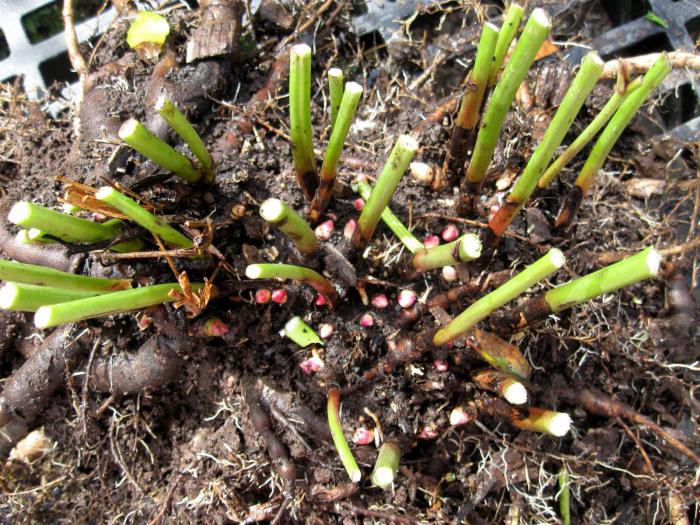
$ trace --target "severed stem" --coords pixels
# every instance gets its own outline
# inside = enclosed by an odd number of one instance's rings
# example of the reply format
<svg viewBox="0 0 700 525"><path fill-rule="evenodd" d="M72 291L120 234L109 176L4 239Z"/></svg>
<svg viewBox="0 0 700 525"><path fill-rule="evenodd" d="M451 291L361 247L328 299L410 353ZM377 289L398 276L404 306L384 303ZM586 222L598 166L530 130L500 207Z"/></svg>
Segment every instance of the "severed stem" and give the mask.
<svg viewBox="0 0 700 525"><path fill-rule="evenodd" d="M41 266L21 263L0 259L0 279L13 282L75 290L96 291L117 291L131 288L130 280L124 280L88 277L69 273Z"/></svg>
<svg viewBox="0 0 700 525"><path fill-rule="evenodd" d="M306 257L312 257L318 253L319 248L314 233L311 228L304 219L300 216L290 207L280 200L272 198L263 202L260 208L260 214L266 221L275 226L291 238L299 252Z"/></svg>
<svg viewBox="0 0 700 525"><path fill-rule="evenodd" d="M490 370L486 369L477 372L472 375L472 380L479 388L493 392L503 396L509 403L516 405L526 404L528 396L526 388L520 381L497 370Z"/></svg>
<svg viewBox="0 0 700 525"><path fill-rule="evenodd" d="M327 398L327 416L332 438L340 459L350 479L354 483L358 483L361 479L361 471L355 460L344 435L339 413L340 409L340 392L338 388L334 387L328 391Z"/></svg>
<svg viewBox="0 0 700 525"><path fill-rule="evenodd" d="M328 72L329 95L330 101L331 123L331 132L335 125L338 113L343 96L343 89L344 75L342 70L338 68L331 68Z"/></svg>
<svg viewBox="0 0 700 525"><path fill-rule="evenodd" d="M572 421L570 416L565 413L533 407L528 407L526 416L522 418L513 417L510 421L513 425L521 429L531 431L549 434L556 437L562 437L568 433L570 429Z"/></svg>
<svg viewBox="0 0 700 525"><path fill-rule="evenodd" d="M305 323L301 317L295 316L290 319L285 325L283 330L280 331L280 335L288 337L298 345L303 348L313 344L323 345L323 343L313 329Z"/></svg>
<svg viewBox="0 0 700 525"><path fill-rule="evenodd" d="M371 475L371 479L374 486L384 489L393 484L400 460L401 454L401 449L398 444L392 441L385 441L381 447Z"/></svg>
<svg viewBox="0 0 700 525"><path fill-rule="evenodd" d="M287 279L300 281L312 287L326 299L330 306L336 301L337 295L331 283L324 277L315 271L308 268L293 265L281 264L253 264L246 267L246 276L250 279L276 279L285 280Z"/></svg>
<svg viewBox="0 0 700 525"><path fill-rule="evenodd" d="M432 247L433 248L423 248L415 254L411 261L411 263L418 272L424 272L433 269L456 264L477 259L481 254L482 246L478 236L474 234L466 234L456 240L446 244Z"/></svg>
<svg viewBox="0 0 700 525"><path fill-rule="evenodd" d="M516 34L520 24L524 11L520 5L515 3L511 3L507 11L498 35L498 39L495 47L493 61L490 72L488 82L488 88L492 87L496 82L497 77L507 53Z"/></svg>
<svg viewBox="0 0 700 525"><path fill-rule="evenodd" d="M5 310L16 311L35 312L41 306L56 304L94 296L106 293L106 291L97 291L75 290L44 286L38 286L27 284L7 282L0 290L0 308Z"/></svg>

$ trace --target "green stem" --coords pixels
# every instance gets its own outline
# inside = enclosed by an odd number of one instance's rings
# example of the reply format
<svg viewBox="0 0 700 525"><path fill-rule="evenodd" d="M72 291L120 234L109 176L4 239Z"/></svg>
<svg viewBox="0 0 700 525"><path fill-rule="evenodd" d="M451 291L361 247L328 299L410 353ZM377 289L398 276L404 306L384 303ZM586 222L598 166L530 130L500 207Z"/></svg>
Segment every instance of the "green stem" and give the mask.
<svg viewBox="0 0 700 525"><path fill-rule="evenodd" d="M423 249L424 247L423 243L414 236L402 223L388 206L381 212L381 219L386 225L410 252L414 254ZM371 186L365 178L360 178L357 182L357 187L358 191L365 201L368 201L373 190Z"/></svg>
<svg viewBox="0 0 700 525"><path fill-rule="evenodd" d="M332 198L334 185L336 178L338 162L349 130L353 120L358 104L363 92L363 87L354 82L348 82L345 87L339 110L324 157L321 170L320 183L311 205L309 214L312 221L317 221Z"/></svg>
<svg viewBox="0 0 700 525"><path fill-rule="evenodd" d="M132 288L129 280L98 278L76 275L41 266L21 263L0 259L0 279L7 281L66 289L92 291L116 291Z"/></svg>
<svg viewBox="0 0 700 525"><path fill-rule="evenodd" d="M311 48L305 44L299 44L291 47L290 58L289 99L290 121L290 131L292 146L292 153L298 183L308 201L312 199L317 185L316 164L314 156L310 106L311 92Z"/></svg>
<svg viewBox="0 0 700 525"><path fill-rule="evenodd" d="M608 121L630 94L641 86L641 77L638 77L627 85L625 91L621 93L616 90L598 114L591 122L561 155L550 165L542 176L538 184L539 189L547 187L558 174L593 138Z"/></svg>
<svg viewBox="0 0 700 525"><path fill-rule="evenodd" d="M565 466L562 467L558 475L559 493L558 497L560 514L562 522L562 525L571 525L570 504L570 498L569 475Z"/></svg>
<svg viewBox="0 0 700 525"><path fill-rule="evenodd" d="M433 341L434 345L444 345L464 334L477 323L489 315L496 309L520 295L529 288L554 272L564 264L565 258L561 251L554 248L542 257L500 287L478 300L434 335Z"/></svg>
<svg viewBox="0 0 700 525"><path fill-rule="evenodd" d="M290 319L285 325L283 330L280 331L280 335L288 337L298 345L303 348L313 344L323 345L323 343L314 330L303 321L301 317L295 316Z"/></svg>
<svg viewBox="0 0 700 525"><path fill-rule="evenodd" d="M34 316L34 323L37 328L46 328L92 318L123 313L176 300L169 293L174 290L182 291L178 283L163 284L132 289L112 293L39 308ZM203 285L199 283L192 283L192 290L199 290Z"/></svg>
<svg viewBox="0 0 700 525"><path fill-rule="evenodd" d="M67 302L102 294L107 292L76 290L8 282L0 290L0 308L6 310L34 312L42 306Z"/></svg>
<svg viewBox="0 0 700 525"><path fill-rule="evenodd" d="M504 119L513 101L515 94L531 65L537 52L549 33L551 26L548 16L542 9L536 8L532 13L526 25L511 57L489 101L478 133L473 155L467 171L467 178L470 183L477 184L481 182L485 176L499 138Z"/></svg>
<svg viewBox="0 0 700 525"><path fill-rule="evenodd" d="M339 413L340 405L340 391L336 388L332 388L328 391L327 400L327 413L328 423L333 441L341 461L352 482L357 484L361 479L361 471L355 460L344 435Z"/></svg>
<svg viewBox="0 0 700 525"><path fill-rule="evenodd" d="M476 259L481 255L482 246L478 236L473 234L466 234L456 240L446 244L437 246L430 248L424 248L417 252L412 259L411 263L418 272L424 272L436 268L438 268Z"/></svg>
<svg viewBox="0 0 700 525"><path fill-rule="evenodd" d="M489 88L494 85L506 55L516 34L520 24L524 11L522 7L515 3L511 3L507 11L500 30L494 53L493 62L489 75L488 84Z"/></svg>
<svg viewBox="0 0 700 525"><path fill-rule="evenodd" d="M658 275L662 258L661 254L652 246L638 253L597 271L550 290L545 293L544 297L552 312L556 313L602 295Z"/></svg>
<svg viewBox="0 0 700 525"><path fill-rule="evenodd" d="M353 239L354 246L359 249L363 248L372 237L382 213L390 201L397 186L418 148L418 142L409 135L400 135L371 193L362 210Z"/></svg>
<svg viewBox="0 0 700 525"><path fill-rule="evenodd" d="M400 462L401 452L399 445L391 441L385 441L381 447L371 475L371 479L374 486L384 489L389 486L392 485Z"/></svg>
<svg viewBox="0 0 700 525"><path fill-rule="evenodd" d="M174 104L163 95L161 95L156 102L155 109L166 120L170 126L188 145L190 149L199 162L209 183L213 182L214 175L212 158L199 135L191 124L183 114L178 110Z"/></svg>
<svg viewBox="0 0 700 525"><path fill-rule="evenodd" d="M330 99L331 123L331 131L334 128L343 96L343 89L344 75L342 70L338 68L331 68L328 72L329 95Z"/></svg>
<svg viewBox="0 0 700 525"><path fill-rule="evenodd" d="M144 156L165 169L176 174L185 180L191 182L197 182L202 177L202 173L197 172L188 158L183 155L151 133L137 119L128 119L121 127L118 134L123 141Z"/></svg>
<svg viewBox="0 0 700 525"><path fill-rule="evenodd" d="M281 264L253 264L246 267L245 274L250 279L265 279L296 280L304 283L312 287L324 297L331 306L335 300L337 295L331 283L324 277L315 271L308 268L293 265Z"/></svg>
<svg viewBox="0 0 700 525"><path fill-rule="evenodd" d="M277 199L272 198L263 202L260 208L260 214L266 221L275 226L291 238L299 252L306 257L311 257L317 254L319 249L314 233L305 220L301 217L290 207L283 202Z"/></svg>
<svg viewBox="0 0 700 525"><path fill-rule="evenodd" d="M489 223L491 230L500 238L517 213L525 204L535 189L539 180L556 150L561 143L588 95L595 85L603 70L603 61L594 53L589 53L583 60L579 71L567 92L544 135L508 196L504 204Z"/></svg>
<svg viewBox="0 0 700 525"><path fill-rule="evenodd" d="M36 228L44 233L70 243L83 243L88 244L113 239L122 233L122 221L112 221L102 224L59 212L28 202L18 202L12 208L8 216L9 221L24 228Z"/></svg>
<svg viewBox="0 0 700 525"><path fill-rule="evenodd" d="M38 231L40 230L30 228L29 230L22 229L18 231L15 237L15 241L20 244L29 245L41 245L52 244L55 242L53 240L43 237L43 232ZM32 232L40 232L40 234L36 236L32 236Z"/></svg>
<svg viewBox="0 0 700 525"><path fill-rule="evenodd" d="M531 431L544 433L552 435L556 437L562 437L569 432L571 424L571 419L569 415L565 413L533 407L528 407L526 416L520 419L514 418L510 421L513 425L521 429Z"/></svg>
<svg viewBox="0 0 700 525"><path fill-rule="evenodd" d="M173 228L160 218L153 215L130 198L111 187L106 186L101 188L96 192L95 197L99 200L108 204L121 212L142 227L159 237L167 243L183 248L192 248L193 242L182 234Z"/></svg>

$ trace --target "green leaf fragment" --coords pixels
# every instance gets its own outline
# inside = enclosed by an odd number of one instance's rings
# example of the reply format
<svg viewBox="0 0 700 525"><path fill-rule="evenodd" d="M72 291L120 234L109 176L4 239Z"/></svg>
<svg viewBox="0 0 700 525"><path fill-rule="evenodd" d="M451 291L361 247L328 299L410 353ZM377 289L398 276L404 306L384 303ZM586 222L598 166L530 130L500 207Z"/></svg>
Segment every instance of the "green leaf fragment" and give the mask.
<svg viewBox="0 0 700 525"><path fill-rule="evenodd" d="M170 31L170 27L166 18L160 14L150 11L140 11L136 16L132 22L127 33L127 43L131 48L136 49L145 45L151 45L160 49L164 43Z"/></svg>

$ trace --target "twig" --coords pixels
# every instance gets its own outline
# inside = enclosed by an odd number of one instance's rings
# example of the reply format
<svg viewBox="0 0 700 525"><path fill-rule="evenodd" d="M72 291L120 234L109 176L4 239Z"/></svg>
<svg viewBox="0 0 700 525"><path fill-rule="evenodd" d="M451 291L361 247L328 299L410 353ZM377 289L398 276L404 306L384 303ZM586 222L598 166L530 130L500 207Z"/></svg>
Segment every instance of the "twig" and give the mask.
<svg viewBox="0 0 700 525"><path fill-rule="evenodd" d="M64 35L69 59L74 70L79 74L81 84L88 72L87 64L79 49L77 36L74 25L73 6L72 0L63 0L62 16L64 24Z"/></svg>
<svg viewBox="0 0 700 525"><path fill-rule="evenodd" d="M170 506L175 490L181 479L184 473L180 472L173 481L170 485L166 494L163 502L160 508L154 517L150 521L149 519L148 525L155 525L160 522L161 524L164 520L164 517L167 510Z"/></svg>
<svg viewBox="0 0 700 525"><path fill-rule="evenodd" d="M626 68L628 74L631 75L635 73L648 71L662 53L652 53L628 58L611 60L605 63L601 78L616 78L618 71L622 68ZM673 68L700 69L700 55L690 52L677 51L667 53L667 56Z"/></svg>
<svg viewBox="0 0 700 525"><path fill-rule="evenodd" d="M648 455L642 444L638 438L624 422L620 417L615 418L616 422L620 425L631 440L633 441L640 452L651 474L656 474Z"/></svg>
<svg viewBox="0 0 700 525"><path fill-rule="evenodd" d="M660 253L665 256L671 255L684 254L689 251L693 250L700 247L700 237L693 240L676 246L675 246L664 249L659 250Z"/></svg>
<svg viewBox="0 0 700 525"><path fill-rule="evenodd" d="M118 436L118 433L115 428L115 417L113 416L110 420L109 434L110 448L113 457L115 461L120 467L127 478L134 486L141 495L146 494L145 490L142 488L133 476L130 471L124 463L119 447L115 440Z"/></svg>

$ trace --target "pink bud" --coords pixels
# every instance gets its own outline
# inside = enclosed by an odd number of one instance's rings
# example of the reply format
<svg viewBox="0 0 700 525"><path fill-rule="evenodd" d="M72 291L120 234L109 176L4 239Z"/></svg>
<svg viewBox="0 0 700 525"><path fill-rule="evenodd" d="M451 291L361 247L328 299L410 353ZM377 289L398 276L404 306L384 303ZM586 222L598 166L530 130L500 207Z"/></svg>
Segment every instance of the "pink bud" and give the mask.
<svg viewBox="0 0 700 525"><path fill-rule="evenodd" d="M93 220L100 222L101 221L105 221L107 218L107 216L103 214L98 212L93 212L92 215Z"/></svg>
<svg viewBox="0 0 700 525"><path fill-rule="evenodd" d="M343 234L345 239L349 241L352 240L357 224L355 220L351 219L345 224Z"/></svg>
<svg viewBox="0 0 700 525"><path fill-rule="evenodd" d="M271 297L271 293L269 289L260 289L255 292L255 299L256 303L261 304L266 304L270 301Z"/></svg>
<svg viewBox="0 0 700 525"><path fill-rule="evenodd" d="M205 335L209 337L213 337L222 336L228 333L229 329L227 325L220 319L216 317L208 318L204 324L203 330Z"/></svg>
<svg viewBox="0 0 700 525"><path fill-rule="evenodd" d="M317 239L322 240L327 240L331 237L334 227L334 222L331 220L327 220L318 225L315 230L315 235Z"/></svg>
<svg viewBox="0 0 700 525"><path fill-rule="evenodd" d="M428 440L435 439L439 434L431 424L430 426L422 427L417 436L419 439L423 439Z"/></svg>
<svg viewBox="0 0 700 525"><path fill-rule="evenodd" d="M452 266L446 266L442 268L442 276L445 281L450 282L456 281L458 279L458 275L456 269Z"/></svg>
<svg viewBox="0 0 700 525"><path fill-rule="evenodd" d="M387 307L389 303L388 299L387 299L386 295L382 294L378 294L380 295L376 295L371 301L371 304L377 308L383 309Z"/></svg>
<svg viewBox="0 0 700 525"><path fill-rule="evenodd" d="M316 306L323 306L327 304L326 299L321 294L317 294L317 295L314 302Z"/></svg>
<svg viewBox="0 0 700 525"><path fill-rule="evenodd" d="M434 368L439 372L445 372L448 370L449 366L448 362L444 360L440 359L435 359L433 363Z"/></svg>
<svg viewBox="0 0 700 525"><path fill-rule="evenodd" d="M459 231L456 226L452 224L448 224L443 230L441 234L442 239L446 242L450 242L456 240L459 236Z"/></svg>
<svg viewBox="0 0 700 525"><path fill-rule="evenodd" d="M368 445L374 442L374 429L369 429L363 426L355 430L352 437L352 442L357 445Z"/></svg>
<svg viewBox="0 0 700 525"><path fill-rule="evenodd" d="M313 355L300 363L300 367L305 374L315 373L321 370L324 366L324 362L317 355Z"/></svg>
<svg viewBox="0 0 700 525"><path fill-rule="evenodd" d="M358 198L353 201L353 206L355 210L360 211L363 209L365 203L364 199L360 198Z"/></svg>
<svg viewBox="0 0 700 525"><path fill-rule="evenodd" d="M470 423L472 419L464 410L462 407L457 407L451 412L449 420L450 425L454 427Z"/></svg>
<svg viewBox="0 0 700 525"><path fill-rule="evenodd" d="M374 325L374 320L372 316L368 313L366 313L361 316L359 323L361 327L370 327Z"/></svg>
<svg viewBox="0 0 700 525"><path fill-rule="evenodd" d="M325 339L330 338L334 331L334 327L332 324L324 323L326 324L322 324L319 328L319 334L322 339Z"/></svg>
<svg viewBox="0 0 700 525"><path fill-rule="evenodd" d="M403 308L408 308L412 306L415 302L417 298L415 291L405 289L400 291L398 297L398 301L399 305Z"/></svg>
<svg viewBox="0 0 700 525"><path fill-rule="evenodd" d="M271 300L275 303L279 304L283 304L287 302L288 296L286 290L281 289L277 289L272 291L271 296Z"/></svg>
<svg viewBox="0 0 700 525"><path fill-rule="evenodd" d="M437 246L440 244L440 240L438 236L434 235L429 235L424 239L423 243L425 248L429 248Z"/></svg>

